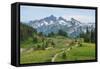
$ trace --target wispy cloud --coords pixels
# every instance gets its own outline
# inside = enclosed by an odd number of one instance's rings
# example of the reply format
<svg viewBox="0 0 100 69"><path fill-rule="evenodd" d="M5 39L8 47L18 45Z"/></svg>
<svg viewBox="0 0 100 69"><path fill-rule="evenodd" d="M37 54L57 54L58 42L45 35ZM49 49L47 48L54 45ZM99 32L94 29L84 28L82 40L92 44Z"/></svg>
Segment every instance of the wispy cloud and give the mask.
<svg viewBox="0 0 100 69"><path fill-rule="evenodd" d="M83 23L91 22L95 22L95 17L92 17L84 15L63 15L65 16L61 16L68 20L71 20L69 19L74 18Z"/></svg>

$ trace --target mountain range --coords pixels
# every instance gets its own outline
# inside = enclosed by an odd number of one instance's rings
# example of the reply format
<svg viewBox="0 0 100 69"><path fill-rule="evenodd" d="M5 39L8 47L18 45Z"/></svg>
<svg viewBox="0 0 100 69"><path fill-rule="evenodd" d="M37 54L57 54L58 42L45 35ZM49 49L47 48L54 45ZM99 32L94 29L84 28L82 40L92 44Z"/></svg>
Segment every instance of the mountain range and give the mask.
<svg viewBox="0 0 100 69"><path fill-rule="evenodd" d="M68 20L62 17L55 17L54 15L50 15L50 16L37 20L30 21L30 22L26 24L36 29L38 31L36 32L41 32L45 35L47 35L52 32L55 33L56 33L60 30L64 30L63 31L68 33L69 36L74 37L78 36L81 32L86 32L86 29L88 26L89 30L96 28L95 27L95 23L82 23L82 22L75 19L76 18L70 18L72 19Z"/></svg>

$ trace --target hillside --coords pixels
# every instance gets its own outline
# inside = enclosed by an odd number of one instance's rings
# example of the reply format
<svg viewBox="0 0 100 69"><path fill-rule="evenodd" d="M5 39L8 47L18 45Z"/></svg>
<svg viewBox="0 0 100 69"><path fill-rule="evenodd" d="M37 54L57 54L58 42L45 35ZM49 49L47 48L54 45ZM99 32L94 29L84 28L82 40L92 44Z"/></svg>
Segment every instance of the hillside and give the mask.
<svg viewBox="0 0 100 69"><path fill-rule="evenodd" d="M20 41L23 41L29 37L32 37L34 33L35 34L36 34L36 30L29 26L23 23L20 23Z"/></svg>

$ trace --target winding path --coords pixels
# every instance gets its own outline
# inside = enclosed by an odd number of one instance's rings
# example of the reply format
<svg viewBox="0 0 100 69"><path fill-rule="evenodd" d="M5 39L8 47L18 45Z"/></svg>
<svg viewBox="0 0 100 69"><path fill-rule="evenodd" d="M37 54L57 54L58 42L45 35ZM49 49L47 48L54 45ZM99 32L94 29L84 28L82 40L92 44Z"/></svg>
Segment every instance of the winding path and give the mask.
<svg viewBox="0 0 100 69"><path fill-rule="evenodd" d="M62 49L64 50L59 53L55 54L51 60L51 62L54 62L57 56L61 54L66 50L66 52L70 51L71 49L77 47L77 45L74 46L66 49Z"/></svg>
<svg viewBox="0 0 100 69"><path fill-rule="evenodd" d="M56 54L55 54L51 60L51 62L54 62L57 56L63 53L66 49L61 52ZM66 52L70 51L70 48L68 48Z"/></svg>

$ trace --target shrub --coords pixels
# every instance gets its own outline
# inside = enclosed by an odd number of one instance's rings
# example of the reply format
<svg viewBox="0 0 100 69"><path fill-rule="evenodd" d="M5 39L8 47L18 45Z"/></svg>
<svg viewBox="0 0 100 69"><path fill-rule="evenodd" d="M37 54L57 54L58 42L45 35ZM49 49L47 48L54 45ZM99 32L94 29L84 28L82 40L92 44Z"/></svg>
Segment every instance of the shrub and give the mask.
<svg viewBox="0 0 100 69"><path fill-rule="evenodd" d="M62 58L65 59L66 59L67 55L66 57L66 53L65 50L62 54Z"/></svg>

